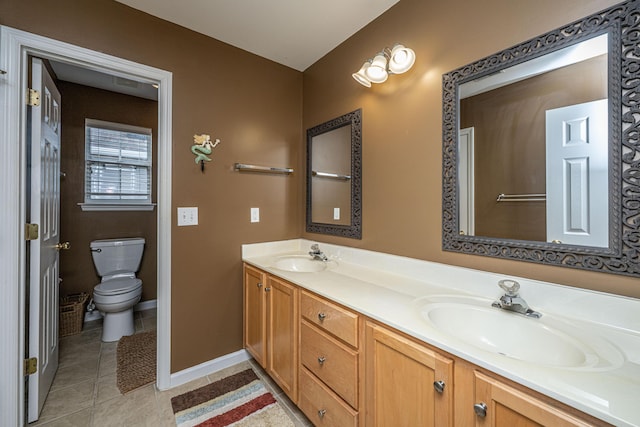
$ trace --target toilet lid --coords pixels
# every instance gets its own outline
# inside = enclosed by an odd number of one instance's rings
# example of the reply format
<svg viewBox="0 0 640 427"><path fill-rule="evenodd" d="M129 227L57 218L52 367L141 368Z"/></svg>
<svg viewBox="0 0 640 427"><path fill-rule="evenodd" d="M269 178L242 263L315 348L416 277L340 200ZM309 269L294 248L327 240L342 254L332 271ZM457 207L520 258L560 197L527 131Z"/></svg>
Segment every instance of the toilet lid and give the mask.
<svg viewBox="0 0 640 427"><path fill-rule="evenodd" d="M123 293L130 292L142 286L142 280L135 278L121 278L119 279L114 279L103 282L99 284L94 288L94 292L104 295L114 295Z"/></svg>

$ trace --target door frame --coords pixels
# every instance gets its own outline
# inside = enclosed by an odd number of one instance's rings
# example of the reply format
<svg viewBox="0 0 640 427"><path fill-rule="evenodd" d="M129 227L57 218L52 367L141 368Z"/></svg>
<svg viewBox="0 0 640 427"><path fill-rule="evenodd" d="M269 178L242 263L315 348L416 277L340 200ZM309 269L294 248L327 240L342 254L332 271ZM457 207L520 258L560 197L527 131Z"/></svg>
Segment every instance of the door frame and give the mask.
<svg viewBox="0 0 640 427"><path fill-rule="evenodd" d="M162 390L171 388L170 368L171 346L171 203L172 141L172 73L163 70L5 26L0 26L0 71L0 97L0 192L0 258L0 331L0 348L11 351L0 351L0 377L4 379L0 392L0 410L7 425L24 425L25 383L23 375L23 361L25 357L26 269L25 259L26 247L25 235L26 205L26 115L25 91L27 79L26 58L30 54L138 81L158 84L158 125L157 276L158 304L157 387Z"/></svg>

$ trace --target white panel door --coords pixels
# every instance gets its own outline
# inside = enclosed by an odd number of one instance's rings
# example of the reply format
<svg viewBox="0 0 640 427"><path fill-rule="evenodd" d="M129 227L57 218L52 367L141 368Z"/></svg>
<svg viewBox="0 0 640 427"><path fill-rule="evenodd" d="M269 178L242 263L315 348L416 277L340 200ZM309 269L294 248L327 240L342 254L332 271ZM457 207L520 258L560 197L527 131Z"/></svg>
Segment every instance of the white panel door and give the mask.
<svg viewBox="0 0 640 427"><path fill-rule="evenodd" d="M608 100L604 99L546 111L546 180L547 202L547 241L559 241L563 243L587 246L609 247L608 196Z"/></svg>
<svg viewBox="0 0 640 427"><path fill-rule="evenodd" d="M458 144L458 155L459 209L459 233L467 235L475 235L475 192L474 159L474 126L460 130Z"/></svg>
<svg viewBox="0 0 640 427"><path fill-rule="evenodd" d="M30 242L29 313L28 336L29 357L37 357L38 363L37 372L28 377L28 422L37 420L58 367L58 305L59 257L60 167L60 94L40 59L32 58L31 63L32 82L31 87L40 93L40 106L29 106L30 146L31 153L30 160L30 222L39 224L39 238Z"/></svg>

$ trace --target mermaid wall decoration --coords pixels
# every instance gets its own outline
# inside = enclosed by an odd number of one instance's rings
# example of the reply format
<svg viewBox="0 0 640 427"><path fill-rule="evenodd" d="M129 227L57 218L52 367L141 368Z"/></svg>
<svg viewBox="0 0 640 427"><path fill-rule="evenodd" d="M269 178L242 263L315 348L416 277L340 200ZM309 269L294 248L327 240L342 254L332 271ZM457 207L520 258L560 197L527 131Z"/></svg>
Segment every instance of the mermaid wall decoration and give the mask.
<svg viewBox="0 0 640 427"><path fill-rule="evenodd" d="M215 142L212 142L210 135L204 134L199 135L194 135L194 142L195 144L191 146L191 152L196 155L195 162L196 164L200 164L201 172L204 172L205 161L208 162L212 160L209 156L212 152L213 148L214 148L221 142L220 139L215 138Z"/></svg>

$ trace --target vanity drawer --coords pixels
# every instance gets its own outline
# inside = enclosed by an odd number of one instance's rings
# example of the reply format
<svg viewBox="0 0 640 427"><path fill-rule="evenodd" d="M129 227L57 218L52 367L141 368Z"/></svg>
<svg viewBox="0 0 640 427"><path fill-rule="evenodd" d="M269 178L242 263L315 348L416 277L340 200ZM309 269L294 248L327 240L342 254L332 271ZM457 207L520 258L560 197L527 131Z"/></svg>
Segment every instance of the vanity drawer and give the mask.
<svg viewBox="0 0 640 427"><path fill-rule="evenodd" d="M303 317L320 328L334 335L353 347L358 347L358 315L350 311L340 307L325 300L304 292L301 292L300 311Z"/></svg>
<svg viewBox="0 0 640 427"><path fill-rule="evenodd" d="M336 395L325 385L314 377L311 373L304 368L300 369L299 384L299 407L303 412L315 426L351 426L356 427L358 423L358 413L351 408Z"/></svg>
<svg viewBox="0 0 640 427"><path fill-rule="evenodd" d="M358 357L355 352L331 337L320 332L304 320L301 323L301 339L300 358L302 365L312 372L335 392L354 408L358 409Z"/></svg>

